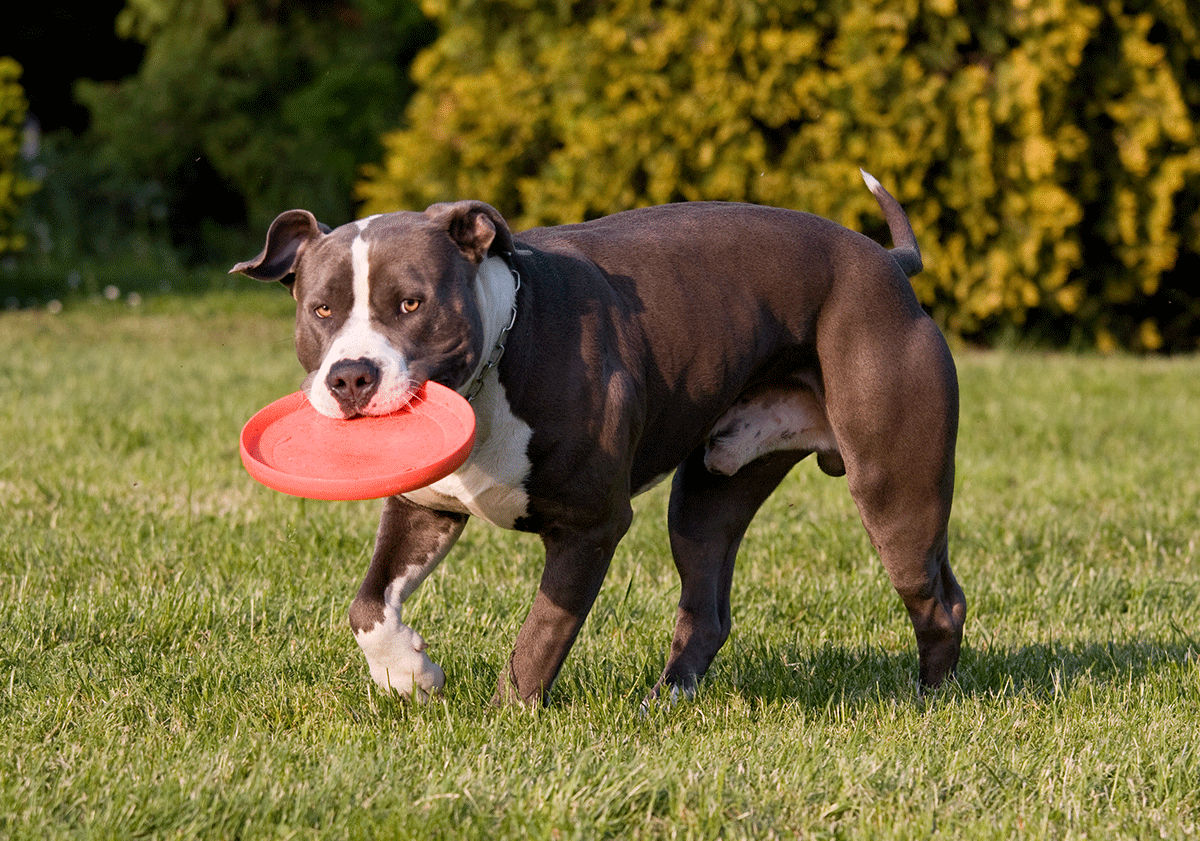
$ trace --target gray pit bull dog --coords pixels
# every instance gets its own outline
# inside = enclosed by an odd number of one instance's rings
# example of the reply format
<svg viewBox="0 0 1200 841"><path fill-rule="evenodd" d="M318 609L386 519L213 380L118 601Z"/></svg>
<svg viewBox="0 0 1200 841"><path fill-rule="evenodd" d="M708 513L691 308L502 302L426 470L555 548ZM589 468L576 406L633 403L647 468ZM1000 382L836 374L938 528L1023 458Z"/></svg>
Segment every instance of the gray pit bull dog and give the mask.
<svg viewBox="0 0 1200 841"><path fill-rule="evenodd" d="M951 675L959 658L966 601L948 562L947 526L952 496L958 401L956 371L943 336L919 306L907 278L921 269L921 256L905 212L874 178L863 173L888 222L893 250L819 216L777 208L727 203L687 203L628 211L583 224L534 229L515 236L494 207L469 200L374 216L330 231L305 210L283 212L270 227L262 253L232 269L263 281L282 281L297 301L295 341L309 399L319 412L335 418L388 414L404 406L416 388L430 379L470 396L477 419L477 443L463 467L432 486L385 500L374 553L348 619L379 686L421 699L441 690L445 679L418 633L402 622L402 604L448 553L471 514L498 526L540 534L547 555L538 590L498 682L498 702L543 703L599 591L615 548L632 521L630 498L674 472L668 515L671 550L682 584L670 656L651 696L690 697L731 630L730 590L738 545L758 508L797 462L814 452L824 473L845 476L867 532L910 616L918 644L920 682L934 688Z"/></svg>

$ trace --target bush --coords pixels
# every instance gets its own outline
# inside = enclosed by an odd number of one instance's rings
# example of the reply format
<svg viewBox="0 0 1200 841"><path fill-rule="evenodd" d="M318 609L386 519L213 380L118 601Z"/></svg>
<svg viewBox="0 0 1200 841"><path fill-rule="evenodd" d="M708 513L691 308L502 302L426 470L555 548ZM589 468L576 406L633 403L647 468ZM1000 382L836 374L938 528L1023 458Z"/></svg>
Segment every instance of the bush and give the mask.
<svg viewBox="0 0 1200 841"><path fill-rule="evenodd" d="M21 66L10 57L0 57L0 256L21 251L25 245L25 236L17 229L17 222L23 202L36 188L36 184L21 173L21 148L27 104L20 82Z"/></svg>
<svg viewBox="0 0 1200 841"><path fill-rule="evenodd" d="M466 196L488 199L521 225L575 221L643 204L700 199L742 200L800 208L885 236L874 201L858 179L860 165L876 174L906 204L927 259L926 272L913 280L919 296L949 331L986 340L1017 329L1053 339L1150 350L1195 348L1200 330L1200 299L1186 280L1200 268L1200 154L1194 125L1200 106L1200 36L1183 0L1051 0L959 5L953 0L864 0L730 3L723 0L622 0L609 4L539 0L426 0L425 9L441 23L442 37L413 65L418 91L406 111L407 127L385 137L386 154L358 186L369 212Z"/></svg>

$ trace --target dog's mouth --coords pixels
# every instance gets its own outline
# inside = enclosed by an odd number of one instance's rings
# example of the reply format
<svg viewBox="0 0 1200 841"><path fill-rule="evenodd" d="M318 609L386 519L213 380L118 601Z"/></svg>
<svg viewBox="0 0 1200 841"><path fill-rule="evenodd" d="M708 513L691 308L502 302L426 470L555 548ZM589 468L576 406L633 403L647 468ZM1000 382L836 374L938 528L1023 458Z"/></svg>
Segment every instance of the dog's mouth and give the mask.
<svg viewBox="0 0 1200 841"><path fill-rule="evenodd" d="M360 417L379 417L396 413L408 406L419 390L420 384L403 374L387 376L374 367L360 365L358 359L347 365L340 363L331 367L322 380L315 371L306 378L303 389L313 407L321 414L334 419L348 420Z"/></svg>
<svg viewBox="0 0 1200 841"><path fill-rule="evenodd" d="M392 390L386 394L378 394L355 416L384 416L396 413L410 405L419 389L417 385L410 381L405 383L403 387Z"/></svg>

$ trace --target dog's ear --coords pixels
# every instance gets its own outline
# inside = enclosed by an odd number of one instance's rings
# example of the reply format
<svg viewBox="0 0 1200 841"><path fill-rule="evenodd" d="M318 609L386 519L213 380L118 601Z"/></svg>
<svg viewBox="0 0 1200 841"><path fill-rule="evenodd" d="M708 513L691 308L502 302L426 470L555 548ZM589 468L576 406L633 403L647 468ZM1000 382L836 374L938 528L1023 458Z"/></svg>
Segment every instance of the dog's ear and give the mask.
<svg viewBox="0 0 1200 841"><path fill-rule="evenodd" d="M514 247L511 232L503 217L495 208L481 201L462 201L458 202L434 204L424 213L436 223L445 228L462 253L472 262L480 263L490 255L511 253Z"/></svg>
<svg viewBox="0 0 1200 841"><path fill-rule="evenodd" d="M320 224L308 210L295 209L281 213L272 223L268 231L264 248L254 259L241 262L232 267L230 273L241 273L261 281L279 281L290 288L295 280L294 271L300 256L311 242L330 231L330 227Z"/></svg>

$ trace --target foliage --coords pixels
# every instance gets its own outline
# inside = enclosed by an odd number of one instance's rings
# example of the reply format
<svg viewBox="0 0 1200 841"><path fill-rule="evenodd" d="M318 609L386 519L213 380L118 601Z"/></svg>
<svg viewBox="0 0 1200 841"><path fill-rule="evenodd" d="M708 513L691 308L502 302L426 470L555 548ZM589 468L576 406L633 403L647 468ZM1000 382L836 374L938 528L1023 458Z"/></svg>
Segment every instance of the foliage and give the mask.
<svg viewBox="0 0 1200 841"><path fill-rule="evenodd" d="M1200 718L1200 470L1200 401L1194 400L1200 357L1144 360L1035 354L959 354L963 406L952 544L955 568L971 602L958 685L922 698L915 691L916 652L908 619L864 533L844 484L802 463L770 499L743 544L734 580L733 631L695 701L638 715L638 704L664 663L679 591L664 524L666 484L635 500L637 514L545 711L495 710L487 703L538 581L542 545L534 538L471 522L452 555L405 605L405 619L421 632L449 677L444 702L416 707L377 695L345 614L369 555L379 504L300 501L255 485L239 464L236 432L252 411L298 384L287 293L253 284L240 294L148 298L142 306L71 301L60 315L27 311L0 316L0 558L0 836L8 841L75 839L666 839L1191 838L1200 824L1196 723Z"/></svg>
<svg viewBox="0 0 1200 841"><path fill-rule="evenodd" d="M27 104L20 82L21 67L15 60L0 55L0 256L22 250L25 246L25 237L17 228L17 222L23 202L36 188L36 184L21 172L21 147Z"/></svg>
<svg viewBox="0 0 1200 841"><path fill-rule="evenodd" d="M431 30L411 0L344 0L334 3L279 3L272 0L130 0L117 21L119 33L146 44L145 58L137 75L116 83L82 82L76 92L91 111L95 167L110 188L167 225L177 243L194 251L218 241L222 224L253 228L256 239L276 213L293 206L307 206L322 217L339 222L352 217L351 187L358 165L379 155L379 138L409 94L407 67L412 54L431 37Z"/></svg>
<svg viewBox="0 0 1200 841"><path fill-rule="evenodd" d="M1193 348L1200 336L1200 299L1187 279L1200 270L1200 152L1195 125L1200 108L1200 35L1186 0L1015 0L992 4L879 0L743 0L621 0L608 4L549 0L426 0L425 9L441 23L442 36L413 66L419 90L407 109L407 127L386 136L386 155L358 187L368 210L408 207L469 195L491 201L523 225L574 221L643 204L699 199L744 200L806 209L880 235L879 213L857 176L860 165L876 174L906 204L926 256L927 271L914 281L918 294L948 329L972 338L1023 327L1108 348L1118 343L1147 350Z"/></svg>

